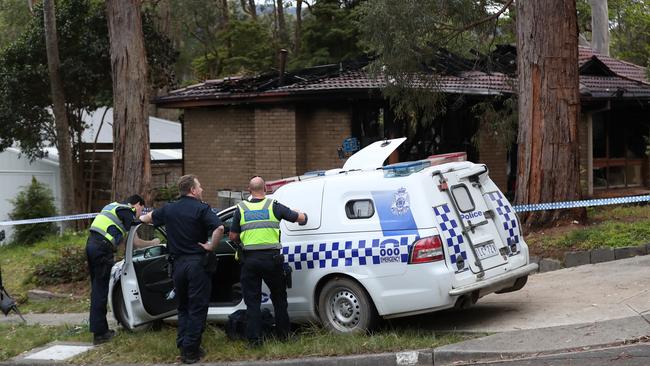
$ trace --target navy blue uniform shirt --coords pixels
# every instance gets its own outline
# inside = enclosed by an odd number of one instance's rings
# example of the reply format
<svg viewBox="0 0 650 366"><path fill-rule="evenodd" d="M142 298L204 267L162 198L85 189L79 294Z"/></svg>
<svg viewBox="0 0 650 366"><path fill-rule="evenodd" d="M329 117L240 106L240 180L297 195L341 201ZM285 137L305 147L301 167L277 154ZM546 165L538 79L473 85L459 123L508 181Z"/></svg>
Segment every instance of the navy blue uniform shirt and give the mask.
<svg viewBox="0 0 650 366"><path fill-rule="evenodd" d="M278 202L274 200L273 209L273 213L275 217L279 220L285 220L291 222L295 222L298 220L299 214ZM241 233L241 225L240 227L241 215L240 211L237 207L233 215L233 219L231 225L230 232L237 233ZM253 198L249 201L253 203L262 201L262 199Z"/></svg>
<svg viewBox="0 0 650 366"><path fill-rule="evenodd" d="M197 243L205 243L213 231L223 224L218 216L213 212L208 204L190 196L181 196L178 201L173 202L153 211L152 216L154 226L161 226L165 224L169 251L171 255L181 255L202 254L206 251Z"/></svg>

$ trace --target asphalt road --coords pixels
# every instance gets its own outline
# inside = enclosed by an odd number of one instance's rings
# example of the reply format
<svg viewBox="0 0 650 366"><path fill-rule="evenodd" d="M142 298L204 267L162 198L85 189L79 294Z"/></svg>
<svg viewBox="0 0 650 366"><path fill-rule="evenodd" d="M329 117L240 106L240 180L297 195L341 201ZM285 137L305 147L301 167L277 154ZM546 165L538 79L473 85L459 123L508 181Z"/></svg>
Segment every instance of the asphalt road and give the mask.
<svg viewBox="0 0 650 366"><path fill-rule="evenodd" d="M472 365L507 366L643 366L650 365L650 344L638 344L591 351L570 353L507 361L502 362L472 363Z"/></svg>

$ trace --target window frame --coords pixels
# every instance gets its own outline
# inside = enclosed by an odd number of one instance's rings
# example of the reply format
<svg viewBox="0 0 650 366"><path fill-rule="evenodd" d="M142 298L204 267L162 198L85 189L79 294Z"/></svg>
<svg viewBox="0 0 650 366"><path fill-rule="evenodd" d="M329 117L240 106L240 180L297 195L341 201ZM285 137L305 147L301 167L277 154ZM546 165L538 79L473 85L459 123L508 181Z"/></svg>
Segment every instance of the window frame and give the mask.
<svg viewBox="0 0 650 366"><path fill-rule="evenodd" d="M359 220L368 219L374 217L376 210L373 200L369 198L364 198L360 199L352 199L347 201L344 207L347 218L351 220ZM357 217L353 211L352 206L357 202L365 202L369 202L372 210L371 214L368 216L361 216Z"/></svg>
<svg viewBox="0 0 650 366"><path fill-rule="evenodd" d="M472 212L476 210L476 205L469 189L465 184L460 183L460 184L453 185L451 188L451 194L456 204L456 205L461 213L465 213ZM460 205L458 199L456 198L455 189L458 188L463 188L466 192L471 204L472 208L468 210L463 210Z"/></svg>

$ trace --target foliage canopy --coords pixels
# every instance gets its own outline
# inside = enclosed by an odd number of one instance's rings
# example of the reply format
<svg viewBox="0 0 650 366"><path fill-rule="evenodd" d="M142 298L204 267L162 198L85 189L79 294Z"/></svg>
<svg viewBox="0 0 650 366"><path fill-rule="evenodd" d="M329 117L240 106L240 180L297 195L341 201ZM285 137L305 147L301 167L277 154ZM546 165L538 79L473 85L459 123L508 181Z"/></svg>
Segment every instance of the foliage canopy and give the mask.
<svg viewBox="0 0 650 366"><path fill-rule="evenodd" d="M0 55L0 150L19 142L22 152L32 159L44 156L44 147L55 142L52 116L49 108L51 104L43 21L42 7L38 6L22 34L5 48ZM62 0L57 3L56 13L62 76L66 98L66 105L74 146L78 147L84 127L81 119L82 111L92 111L101 106L110 105L112 101L112 86L110 64L110 52L106 17L103 2L78 0ZM154 30L151 16L145 13L143 20L152 87L171 82L173 75L171 68L175 60L176 54L167 38Z"/></svg>

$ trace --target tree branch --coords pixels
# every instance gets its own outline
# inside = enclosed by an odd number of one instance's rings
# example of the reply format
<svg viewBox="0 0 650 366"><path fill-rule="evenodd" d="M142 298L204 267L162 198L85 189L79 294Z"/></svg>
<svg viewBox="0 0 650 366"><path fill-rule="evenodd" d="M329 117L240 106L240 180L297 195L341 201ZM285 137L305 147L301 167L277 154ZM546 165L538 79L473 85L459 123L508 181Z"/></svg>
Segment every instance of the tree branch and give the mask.
<svg viewBox="0 0 650 366"><path fill-rule="evenodd" d="M478 20L462 27L462 28L457 29L457 31L462 32L468 30L486 22L496 19L504 12L508 9L508 7L512 4L514 0L508 0L499 11L494 14Z"/></svg>

